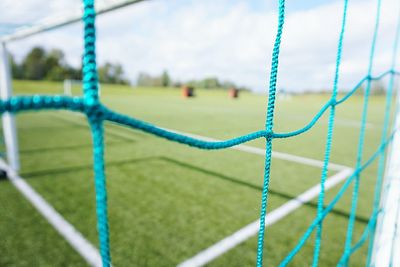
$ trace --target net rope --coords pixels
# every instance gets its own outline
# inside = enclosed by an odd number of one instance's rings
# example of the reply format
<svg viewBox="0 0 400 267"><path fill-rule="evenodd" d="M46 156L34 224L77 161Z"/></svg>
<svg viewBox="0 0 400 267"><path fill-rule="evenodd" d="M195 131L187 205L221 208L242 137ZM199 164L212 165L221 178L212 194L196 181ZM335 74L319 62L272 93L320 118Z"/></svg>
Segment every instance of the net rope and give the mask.
<svg viewBox="0 0 400 267"><path fill-rule="evenodd" d="M320 191L318 199L317 214L317 218L322 216L324 200L325 196L325 183L327 178L328 170L328 166L330 159L332 143L334 122L335 118L335 108L336 106L332 103L336 102L337 93L339 78L339 73L341 62L343 46L343 42L345 30L347 15L348 0L345 0L343 12L342 23L338 45L334 78L333 90L332 90L330 110L328 122L328 128L326 140L325 154L324 158L324 162L322 170L320 186ZM322 219L317 226L317 230L314 249L313 266L318 266L319 256L321 244L322 226Z"/></svg>
<svg viewBox="0 0 400 267"><path fill-rule="evenodd" d="M285 19L285 0L279 0L278 25L272 56L268 102L265 129L224 141L206 141L169 131L144 121L111 110L101 103L98 93L98 80L96 60L96 36L94 0L83 0L84 8L83 19L84 29L83 85L83 97L37 95L25 96L14 96L7 100L0 100L0 113L8 112L15 113L26 111L51 110L67 110L85 114L90 125L93 143L94 177L96 200L97 227L100 250L103 266L111 266L107 209L107 193L104 158L104 122L107 121L138 130L172 141L198 148L210 150L229 148L255 139L262 138L266 139L264 180L261 199L260 220L256 266L261 267L263 263L263 259L265 228L265 220L267 213L268 193L273 139L294 137L310 130L329 109L329 117L324 162L321 175L321 190L318 198L317 215L293 249L287 255L279 265L286 266L300 250L315 230L316 234L313 258L313 266L318 266L321 243L322 223L353 182L352 206L348 226L345 248L338 265L346 265L349 257L369 239L368 264L371 259L371 250L378 214L383 211L379 209L379 201L381 192L385 161L385 152L397 129L389 130L392 97L395 77L400 75L396 68L397 47L400 34L400 18L397 27L393 48L391 65L389 69L376 76L372 76L372 71L375 47L379 26L381 0L378 0L374 31L369 61L368 73L345 95L337 100L337 94L347 14L348 0L344 0L342 24L339 36L333 87L331 97L321 108L308 124L301 128L290 132L277 133L273 132L276 88L278 77L279 54ZM365 90L356 166L353 173L348 177L332 200L324 207L325 190L324 189L331 152L336 107L343 103L358 91L365 82L367 85ZM389 80L385 104L384 123L382 131L380 144L372 156L362 163L365 129L370 91L371 81L380 80L388 76ZM353 245L353 230L359 192L358 188L363 170L373 163L378 158L378 169L374 195L373 210L368 223L359 240Z"/></svg>

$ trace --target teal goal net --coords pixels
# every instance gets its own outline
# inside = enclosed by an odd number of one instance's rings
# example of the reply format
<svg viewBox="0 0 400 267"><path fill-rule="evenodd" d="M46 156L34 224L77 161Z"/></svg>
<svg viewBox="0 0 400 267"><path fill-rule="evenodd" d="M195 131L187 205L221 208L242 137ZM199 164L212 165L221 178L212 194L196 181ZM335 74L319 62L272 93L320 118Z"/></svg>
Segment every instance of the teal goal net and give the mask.
<svg viewBox="0 0 400 267"><path fill-rule="evenodd" d="M310 131L324 114L328 113L328 122L325 148L316 215L312 222L297 243L281 262L280 266L287 266L310 238L314 237L314 245L312 266L318 266L323 238L323 221L346 192L352 189L352 196L344 250L337 266L347 266L352 254L364 245L368 247L367 265L371 264L375 234L379 215L385 212L380 206L381 194L385 171L386 153L397 131L397 127L391 127L395 79L400 73L396 71L397 48L400 31L400 23L396 27L394 42L392 46L390 67L376 76L373 75L374 59L381 18L381 0L377 0L374 16L370 16L375 22L368 63L368 67L364 77L346 95L338 94L342 57L346 35L346 23L348 15L348 0L343 0L343 9L338 39L333 83L330 98L320 109L308 124L301 128L290 132L274 132L274 121L279 63L280 49L283 38L285 19L285 0L278 0L277 29L272 54L265 127L261 130L224 141L208 141L170 131L133 117L115 112L102 103L99 96L99 86L96 59L96 13L94 0L83 0L84 50L82 65L83 79L82 78L83 97L34 95L28 96L14 96L0 102L0 112L16 113L26 111L49 110L67 110L85 114L90 125L93 143L94 173L98 238L101 257L103 266L111 266L110 246L108 220L107 195L104 154L104 122L108 121L166 139L170 141L201 149L210 150L224 149L260 138L265 139L265 166L261 202L256 262L257 267L263 266L264 252L264 241L268 204L272 150L274 140L294 137ZM363 104L358 143L356 162L352 172L329 203L325 201L325 189L335 129L335 115L340 106L363 89ZM370 158L364 158L365 137L367 118L372 82L384 79L388 80L386 95L384 117L379 146ZM364 170L375 161L378 165L372 210L365 228L359 240L354 240L354 227L359 199L359 188Z"/></svg>

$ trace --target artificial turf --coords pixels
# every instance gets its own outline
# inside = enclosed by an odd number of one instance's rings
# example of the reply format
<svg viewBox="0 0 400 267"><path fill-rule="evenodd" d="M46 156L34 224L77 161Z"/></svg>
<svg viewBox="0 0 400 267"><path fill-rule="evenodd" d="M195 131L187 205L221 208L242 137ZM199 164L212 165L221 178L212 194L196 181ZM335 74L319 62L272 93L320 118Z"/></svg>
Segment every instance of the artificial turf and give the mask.
<svg viewBox="0 0 400 267"><path fill-rule="evenodd" d="M259 212L264 163L262 156L230 149L219 151L203 151L177 144L134 130L106 123L106 167L109 201L109 218L113 266L174 266L257 219ZM22 168L21 176L90 241L97 246L91 139L86 119L82 116L62 111L19 113L17 120ZM197 90L195 98L183 99L177 89L155 88L133 88L126 86L102 85L102 99L106 105L115 110L163 127L220 139L230 138L264 128L266 96L243 92L237 100L228 99L228 92L216 90ZM3 215L0 221L0 266L86 266L84 260L69 246L16 190L6 179L0 182L0 209ZM273 158L268 211L273 210L319 182L321 170L315 167ZM269 266L276 266L293 247L316 215L316 199L291 214L266 230L265 262ZM355 163L363 97L356 96L337 108L332 155L332 162L352 167ZM343 251L352 189L351 187L324 222L320 266L335 266ZM328 95L301 95L277 101L275 132L295 130L305 125L329 97ZM324 116L312 130L300 136L289 139L274 140L273 150L323 160L328 116ZM358 239L367 223L371 210L377 164L372 164L362 176L354 240ZM376 150L379 143L383 118L384 96L375 96L370 99L364 161ZM256 252L256 238L252 238L210 263L209 266L254 266ZM62 83L22 81L14 81L15 94L58 94L62 92ZM313 241L313 236L294 260L291 266L309 266L312 259ZM367 244L350 259L351 266L365 265ZM248 145L264 148L264 140L256 140ZM327 193L328 202L338 190L338 186ZM79 95L79 89L74 87L74 94Z"/></svg>

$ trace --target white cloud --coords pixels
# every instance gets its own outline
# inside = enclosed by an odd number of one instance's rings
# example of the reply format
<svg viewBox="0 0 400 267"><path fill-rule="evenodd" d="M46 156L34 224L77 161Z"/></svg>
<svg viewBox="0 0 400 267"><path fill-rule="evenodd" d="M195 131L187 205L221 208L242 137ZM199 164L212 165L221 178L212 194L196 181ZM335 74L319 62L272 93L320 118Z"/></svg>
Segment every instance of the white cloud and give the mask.
<svg viewBox="0 0 400 267"><path fill-rule="evenodd" d="M159 1L155 0L142 3L99 17L98 24L98 54L100 62L108 61L121 62L130 78L134 79L140 70L156 74L167 68L174 78L184 80L212 75L260 90L267 90L272 47L277 24L276 11L265 4L255 8L250 1L207 0L201 1L185 1L181 0ZM330 88L332 83L343 5L342 1L331 1L326 4L307 9L293 10L287 15L282 42L279 77L279 86L295 90ZM341 71L341 87L350 88L366 73L376 7L376 0L354 1L350 1L343 54L343 65ZM32 45L42 45L49 48L54 47L62 48L66 53L70 62L78 65L82 49L80 24L33 37L10 45L11 50L21 58ZM396 0L383 0L381 24L376 56L374 72L378 72L388 68L399 4ZM68 7L63 5L69 1L53 1L45 13L52 10L56 13L79 6L79 1L73 0ZM30 13L36 9L21 8L18 1L4 0L17 14ZM28 0L28 7L38 6L44 0ZM287 5L290 10L291 1L287 1Z"/></svg>
<svg viewBox="0 0 400 267"><path fill-rule="evenodd" d="M30 24L33 22L38 21L44 18L55 17L65 13L66 10L73 11L79 10L80 4L80 0L56 1L30 0L19 1L11 0L2 0L0 3L0 24L5 23L26 24Z"/></svg>

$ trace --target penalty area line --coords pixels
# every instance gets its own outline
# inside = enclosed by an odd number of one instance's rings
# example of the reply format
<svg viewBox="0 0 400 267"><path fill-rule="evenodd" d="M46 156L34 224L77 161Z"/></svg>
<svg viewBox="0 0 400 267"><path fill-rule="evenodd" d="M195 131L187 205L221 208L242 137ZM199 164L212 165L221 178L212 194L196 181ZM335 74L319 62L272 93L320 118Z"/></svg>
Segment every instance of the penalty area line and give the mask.
<svg viewBox="0 0 400 267"><path fill-rule="evenodd" d="M260 220L258 219L229 236L223 239L192 257L179 264L177 267L198 267L203 266L240 244L257 234L259 230ZM267 214L265 222L265 227L271 226L314 198L319 195L320 189L320 184L317 184L303 193ZM351 168L347 168L328 178L325 183L325 190L328 190L344 180L352 174L354 170Z"/></svg>
<svg viewBox="0 0 400 267"><path fill-rule="evenodd" d="M304 157L282 152L272 151L272 157L279 159L311 166L321 168L323 167L324 163L323 161L310 158ZM231 149L237 150L258 155L265 156L265 149L255 147L242 144L231 147ZM179 134L185 135L190 137L199 139L205 141L210 141L212 142L221 141L221 140L195 134L180 131L173 129L159 127L162 129ZM350 168L343 165L333 163L329 163L327 169L334 171L340 171ZM84 117L81 113L72 113L76 116ZM118 123L114 123L115 125L119 125Z"/></svg>
<svg viewBox="0 0 400 267"><path fill-rule="evenodd" d="M272 157L279 159L298 163L311 166L322 168L325 162L318 160L314 159L295 155L276 151L272 151ZM251 146L240 144L230 148L232 149L238 150L263 156L265 156L265 149L263 149ZM171 129L163 128L164 129L176 133L185 135L190 137L195 138L206 141L222 141L217 139L216 139L199 135L179 131ZM329 163L327 169L334 171L340 171L348 169L349 167L342 165L333 163Z"/></svg>
<svg viewBox="0 0 400 267"><path fill-rule="evenodd" d="M37 192L22 178L1 159L0 160L0 168L6 170L8 178L15 187L37 210L53 227L86 261L91 267L101 267L102 265L101 257L97 248L84 238L82 234L78 231L64 218Z"/></svg>

